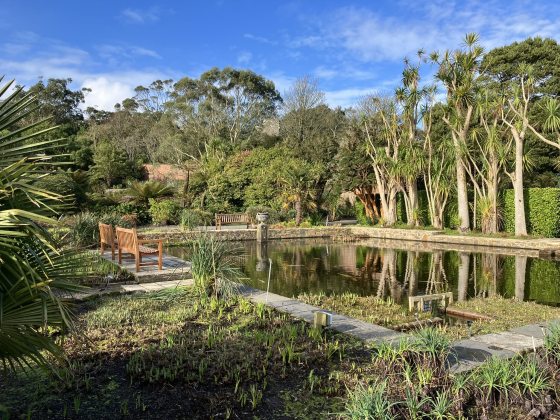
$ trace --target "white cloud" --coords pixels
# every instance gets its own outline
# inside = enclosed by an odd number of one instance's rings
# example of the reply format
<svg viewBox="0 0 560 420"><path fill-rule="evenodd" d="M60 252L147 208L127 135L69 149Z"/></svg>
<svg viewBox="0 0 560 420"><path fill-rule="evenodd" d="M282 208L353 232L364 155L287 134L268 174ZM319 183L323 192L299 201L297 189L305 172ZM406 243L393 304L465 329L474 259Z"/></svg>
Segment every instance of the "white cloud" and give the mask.
<svg viewBox="0 0 560 420"><path fill-rule="evenodd" d="M250 33L245 33L243 36L244 38L252 40L258 42L271 45L276 45L279 43L276 41L274 41L262 36L254 35Z"/></svg>
<svg viewBox="0 0 560 420"><path fill-rule="evenodd" d="M112 110L115 104L119 103L125 98L133 96L134 91L130 84L127 84L121 81L112 79L111 77L103 76L96 76L84 79L80 87L86 87L91 89L92 91L86 95L86 102L84 105L86 108L90 106L99 109L108 110Z"/></svg>
<svg viewBox="0 0 560 420"><path fill-rule="evenodd" d="M331 56L339 56L364 62L398 61L406 56L411 57L421 48L427 51L458 48L467 32L476 32L480 34L482 44L487 48L492 48L527 38L531 36L560 37L560 6L551 4L545 6L537 2L512 3L506 8L494 1L457 3L449 1L438 1L419 3L401 2L401 11L395 16L382 15L373 9L345 7L323 16L315 17L306 29L307 33L288 42L288 46L295 49L310 48L321 50L329 50Z"/></svg>
<svg viewBox="0 0 560 420"><path fill-rule="evenodd" d="M159 20L160 16L159 9L155 8L145 9L147 10L137 9L133 9L127 8L121 12L121 16L129 23L135 23L139 24L149 22L154 22Z"/></svg>
<svg viewBox="0 0 560 420"><path fill-rule="evenodd" d="M37 82L39 78L71 78L73 82L73 88L77 89L86 87L93 90L86 95L84 107L92 106L99 109L112 110L115 104L126 98L134 95L134 88L139 85L147 85L158 79L167 79L176 77L177 73L166 69L140 68L134 69L129 66L122 65L122 57L145 56L159 58L158 54L151 50L136 46L129 47L105 45L97 48L97 54L92 54L87 51L62 44L55 40L49 40L45 45L38 43L29 43L29 48L23 51L14 50L14 55L7 59L0 61L0 74L4 74L9 78L15 77L17 82L28 86ZM97 71L102 60L105 68L109 65L113 70ZM111 66L111 56L115 65ZM35 52L29 55L28 50Z"/></svg>
<svg viewBox="0 0 560 420"><path fill-rule="evenodd" d="M79 88L88 88L93 91L86 94L84 108L91 106L98 109L113 110L114 105L127 98L134 96L134 88L140 85L148 85L155 80L171 78L169 74L161 72L147 70L149 71L132 71L116 72L97 74L84 74L79 76L76 80L79 84Z"/></svg>
<svg viewBox="0 0 560 420"><path fill-rule="evenodd" d="M252 59L253 56L251 52L245 51L241 51L237 56L237 61L239 64L243 64L245 65L249 63Z"/></svg>

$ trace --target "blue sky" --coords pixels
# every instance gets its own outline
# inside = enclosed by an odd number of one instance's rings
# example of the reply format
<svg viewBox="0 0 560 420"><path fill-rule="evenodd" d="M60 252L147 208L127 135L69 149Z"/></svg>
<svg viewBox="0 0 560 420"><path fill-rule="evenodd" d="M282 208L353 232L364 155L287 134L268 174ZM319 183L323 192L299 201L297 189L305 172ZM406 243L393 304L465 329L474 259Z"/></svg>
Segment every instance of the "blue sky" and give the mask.
<svg viewBox="0 0 560 420"><path fill-rule="evenodd" d="M34 83L41 77L72 77L75 88L88 87L94 91L86 97L86 104L106 109L125 98L132 96L134 87L161 78L197 77L200 73L214 66L248 68L274 81L282 94L295 79L304 75L315 76L330 105L351 106L362 96L374 92L389 92L398 84L404 56L413 57L420 47L429 51L457 47L466 32L479 32L484 47L491 48L538 35L560 39L560 2L554 1L358 1L311 0L303 1L255 1L239 0L173 1L161 2L116 0L110 1L49 1L3 0L0 10L0 28L3 34L0 44L0 73L27 85Z"/></svg>

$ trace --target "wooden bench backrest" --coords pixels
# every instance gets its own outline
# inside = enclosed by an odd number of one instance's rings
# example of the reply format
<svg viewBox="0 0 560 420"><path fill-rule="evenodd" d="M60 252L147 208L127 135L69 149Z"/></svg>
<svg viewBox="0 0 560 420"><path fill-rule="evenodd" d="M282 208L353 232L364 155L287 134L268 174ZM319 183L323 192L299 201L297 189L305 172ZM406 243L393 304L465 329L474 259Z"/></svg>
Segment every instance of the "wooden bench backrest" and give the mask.
<svg viewBox="0 0 560 420"><path fill-rule="evenodd" d="M104 244L113 245L115 239L114 235L113 226L99 222L100 242Z"/></svg>
<svg viewBox="0 0 560 420"><path fill-rule="evenodd" d="M118 243L119 248L122 252L126 252L134 254L138 253L138 241L137 232L135 228L129 229L122 228L120 227L116 227L116 232Z"/></svg>
<svg viewBox="0 0 560 420"><path fill-rule="evenodd" d="M235 214L215 214L216 220L223 224L232 223L248 223L249 221L248 215L245 213L237 213Z"/></svg>

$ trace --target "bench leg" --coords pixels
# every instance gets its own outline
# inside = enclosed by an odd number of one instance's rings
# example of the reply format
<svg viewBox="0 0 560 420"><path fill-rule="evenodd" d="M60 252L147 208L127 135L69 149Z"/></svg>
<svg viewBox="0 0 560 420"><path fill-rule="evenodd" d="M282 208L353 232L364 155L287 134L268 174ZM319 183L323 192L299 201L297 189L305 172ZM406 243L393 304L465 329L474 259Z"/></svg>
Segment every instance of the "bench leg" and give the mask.
<svg viewBox="0 0 560 420"><path fill-rule="evenodd" d="M122 252L119 246L118 253L118 262L120 266L122 263Z"/></svg>
<svg viewBox="0 0 560 420"><path fill-rule="evenodd" d="M162 261L163 257L162 246L162 242L159 242L158 245L158 268L161 272L162 268Z"/></svg>
<svg viewBox="0 0 560 420"><path fill-rule="evenodd" d="M104 245L104 243L102 242L100 242L100 254L103 255L105 250Z"/></svg>
<svg viewBox="0 0 560 420"><path fill-rule="evenodd" d="M111 253L112 261L116 260L115 259L115 247L113 244L111 247Z"/></svg>
<svg viewBox="0 0 560 420"><path fill-rule="evenodd" d="M137 253L135 256L136 268L136 269L137 274L140 270L141 256L141 254Z"/></svg>

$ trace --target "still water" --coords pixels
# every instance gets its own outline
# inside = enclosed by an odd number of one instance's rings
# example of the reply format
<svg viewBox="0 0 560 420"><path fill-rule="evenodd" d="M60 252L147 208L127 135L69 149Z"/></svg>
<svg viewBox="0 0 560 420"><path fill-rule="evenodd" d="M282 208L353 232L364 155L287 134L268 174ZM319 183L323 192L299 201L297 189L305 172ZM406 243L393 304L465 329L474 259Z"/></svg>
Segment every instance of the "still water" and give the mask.
<svg viewBox="0 0 560 420"><path fill-rule="evenodd" d="M242 282L265 291L268 286L271 292L290 297L305 293L339 294L349 292L364 296L373 295L385 299L389 298L398 303L407 304L409 296L447 292L452 291L455 299L460 301L476 297L486 297L496 295L534 301L555 306L560 305L560 263L521 255L502 255L493 249L486 253L429 249L429 245L422 244L385 247L382 241L374 244L337 242L323 239L317 240L274 240L260 246L254 241L245 241L232 244L238 255L234 260L244 273ZM180 248L170 248L166 252L188 259L188 250ZM270 285L268 281L269 260L272 267Z"/></svg>

